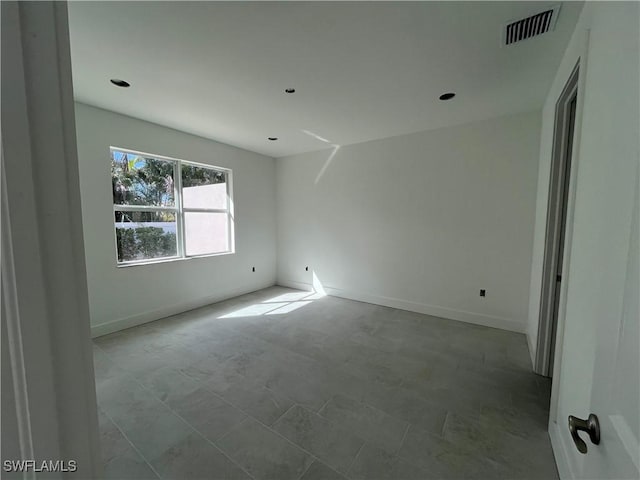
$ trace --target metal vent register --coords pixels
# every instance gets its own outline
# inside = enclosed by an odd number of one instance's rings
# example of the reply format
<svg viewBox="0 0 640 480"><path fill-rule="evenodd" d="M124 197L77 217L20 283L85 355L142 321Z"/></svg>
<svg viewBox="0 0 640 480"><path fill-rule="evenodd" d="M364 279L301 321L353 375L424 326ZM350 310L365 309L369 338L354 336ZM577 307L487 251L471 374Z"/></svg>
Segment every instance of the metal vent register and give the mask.
<svg viewBox="0 0 640 480"><path fill-rule="evenodd" d="M559 6L550 7L538 13L525 18L514 21L505 26L503 34L504 45L509 45L552 31L555 25L559 11Z"/></svg>

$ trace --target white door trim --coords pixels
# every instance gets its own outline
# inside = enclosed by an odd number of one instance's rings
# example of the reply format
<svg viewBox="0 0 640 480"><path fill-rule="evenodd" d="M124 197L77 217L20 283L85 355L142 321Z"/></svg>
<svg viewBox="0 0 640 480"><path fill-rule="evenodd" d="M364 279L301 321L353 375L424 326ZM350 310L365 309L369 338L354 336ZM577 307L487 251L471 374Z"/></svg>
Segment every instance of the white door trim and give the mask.
<svg viewBox="0 0 640 480"><path fill-rule="evenodd" d="M23 458L34 458L34 453L28 405L28 395L26 373L23 350L21 324L18 305L12 240L10 233L9 211L4 164L4 148L0 134L1 162L1 225L0 229L1 243L1 257L2 299L3 335L6 335L6 343L8 350L10 378L11 383L10 390L14 395L15 421L17 428L16 434L19 446L19 451ZM3 417L6 412L3 408Z"/></svg>
<svg viewBox="0 0 640 480"><path fill-rule="evenodd" d="M576 195L576 187L579 168L584 100L586 87L586 76L588 67L589 29L584 29L580 52L576 59L580 66L580 72L578 80L578 98L575 119L571 174L567 212L565 239L565 246L563 264L564 280L561 285L554 357L554 366L552 374L552 385L549 418L549 431L551 432L553 426L557 426L557 415L564 337L567 300L567 288L570 281L569 275L573 240L573 231ZM565 428L563 421L560 425Z"/></svg>
<svg viewBox="0 0 640 480"><path fill-rule="evenodd" d="M6 432L3 420L3 438L18 438L21 447L6 450L23 458L4 458L5 448L3 444L3 460L68 461L74 460L78 467L75 473L53 474L51 478L99 478L102 467L99 440L82 225L67 10L66 2L26 2L4 1L0 3L2 27L2 235L2 315L3 345L8 345L10 368L3 368L2 386L11 396L8 409L3 402L3 415L12 415L6 425L17 432ZM31 471L25 478L35 476Z"/></svg>
<svg viewBox="0 0 640 480"><path fill-rule="evenodd" d="M560 319L559 306L561 291L567 283L565 278L560 285L560 292L557 288L558 263L562 257L561 272L565 273L563 252L566 252L567 243L566 233L570 226L568 220L571 215L569 202L571 189L573 150L575 146L575 126L577 122L577 106L573 118L570 118L571 103L575 97L577 103L580 69L579 60L571 73L556 103L552 155L550 172L542 282L540 302L537 343L534 371L542 376L551 376L553 367L552 356L555 345L555 336ZM570 157L565 156L571 144ZM554 318L557 303L558 315ZM573 136L569 144L569 135ZM567 204L563 204L565 195ZM565 177L568 169L569 176Z"/></svg>
<svg viewBox="0 0 640 480"><path fill-rule="evenodd" d="M549 432L550 437L555 460L559 475L559 478L565 480L569 479L571 480L577 478L571 467L570 457L567 449L572 447L566 445L563 440L564 437L560 434L560 426L556 423L550 423Z"/></svg>

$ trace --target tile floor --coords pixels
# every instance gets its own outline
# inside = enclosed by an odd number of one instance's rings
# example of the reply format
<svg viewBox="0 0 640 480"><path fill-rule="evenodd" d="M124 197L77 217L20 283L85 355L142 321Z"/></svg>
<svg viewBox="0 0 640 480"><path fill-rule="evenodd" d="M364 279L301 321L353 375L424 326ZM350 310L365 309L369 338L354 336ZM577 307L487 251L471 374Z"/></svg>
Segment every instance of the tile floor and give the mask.
<svg viewBox="0 0 640 480"><path fill-rule="evenodd" d="M546 427L551 382L530 372L530 358L523 335L332 297L322 297L277 286L94 340L94 354L105 477L121 479L331 479L372 480L498 478L557 479L557 475Z"/></svg>

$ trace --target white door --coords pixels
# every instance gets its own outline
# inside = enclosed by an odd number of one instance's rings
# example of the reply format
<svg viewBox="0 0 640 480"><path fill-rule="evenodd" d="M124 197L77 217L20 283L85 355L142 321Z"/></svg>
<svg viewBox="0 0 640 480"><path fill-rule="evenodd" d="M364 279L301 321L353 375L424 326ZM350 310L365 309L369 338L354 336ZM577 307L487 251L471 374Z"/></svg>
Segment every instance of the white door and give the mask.
<svg viewBox="0 0 640 480"><path fill-rule="evenodd" d="M640 119L639 36L640 14L638 3L612 4L599 3L584 6L591 9L589 38L585 77L573 227L566 298L565 322L558 378L554 378L554 393L557 397L557 408L552 404L550 431L561 476L571 478L614 479L640 479L640 386L639 250L639 158ZM579 433L589 449L586 454L579 452L569 432L567 417L571 415L585 419L592 413L599 417L601 439L595 446L584 431Z"/></svg>

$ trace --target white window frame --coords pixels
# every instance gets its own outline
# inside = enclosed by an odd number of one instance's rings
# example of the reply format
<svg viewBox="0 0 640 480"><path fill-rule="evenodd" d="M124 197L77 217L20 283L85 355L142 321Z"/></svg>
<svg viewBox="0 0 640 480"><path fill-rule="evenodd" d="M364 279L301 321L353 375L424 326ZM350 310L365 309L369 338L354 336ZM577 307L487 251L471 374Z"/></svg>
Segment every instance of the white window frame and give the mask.
<svg viewBox="0 0 640 480"><path fill-rule="evenodd" d="M176 219L176 240L177 254L173 256L139 260L119 261L116 229L115 222L113 227L116 267L125 267L175 261L234 254L235 250L233 189L232 184L232 169L202 163L189 161L161 155L153 154L115 146L110 146L110 160L113 150L129 154L165 161L172 162L174 167L174 206L158 206L113 204L113 214L117 211L126 212L150 211L155 212L173 212ZM226 181L227 209L200 208L184 208L182 194L182 164L218 171L224 173ZM210 213L227 213L227 219L228 251L195 255L187 255L185 247L185 237L184 214L189 212Z"/></svg>

